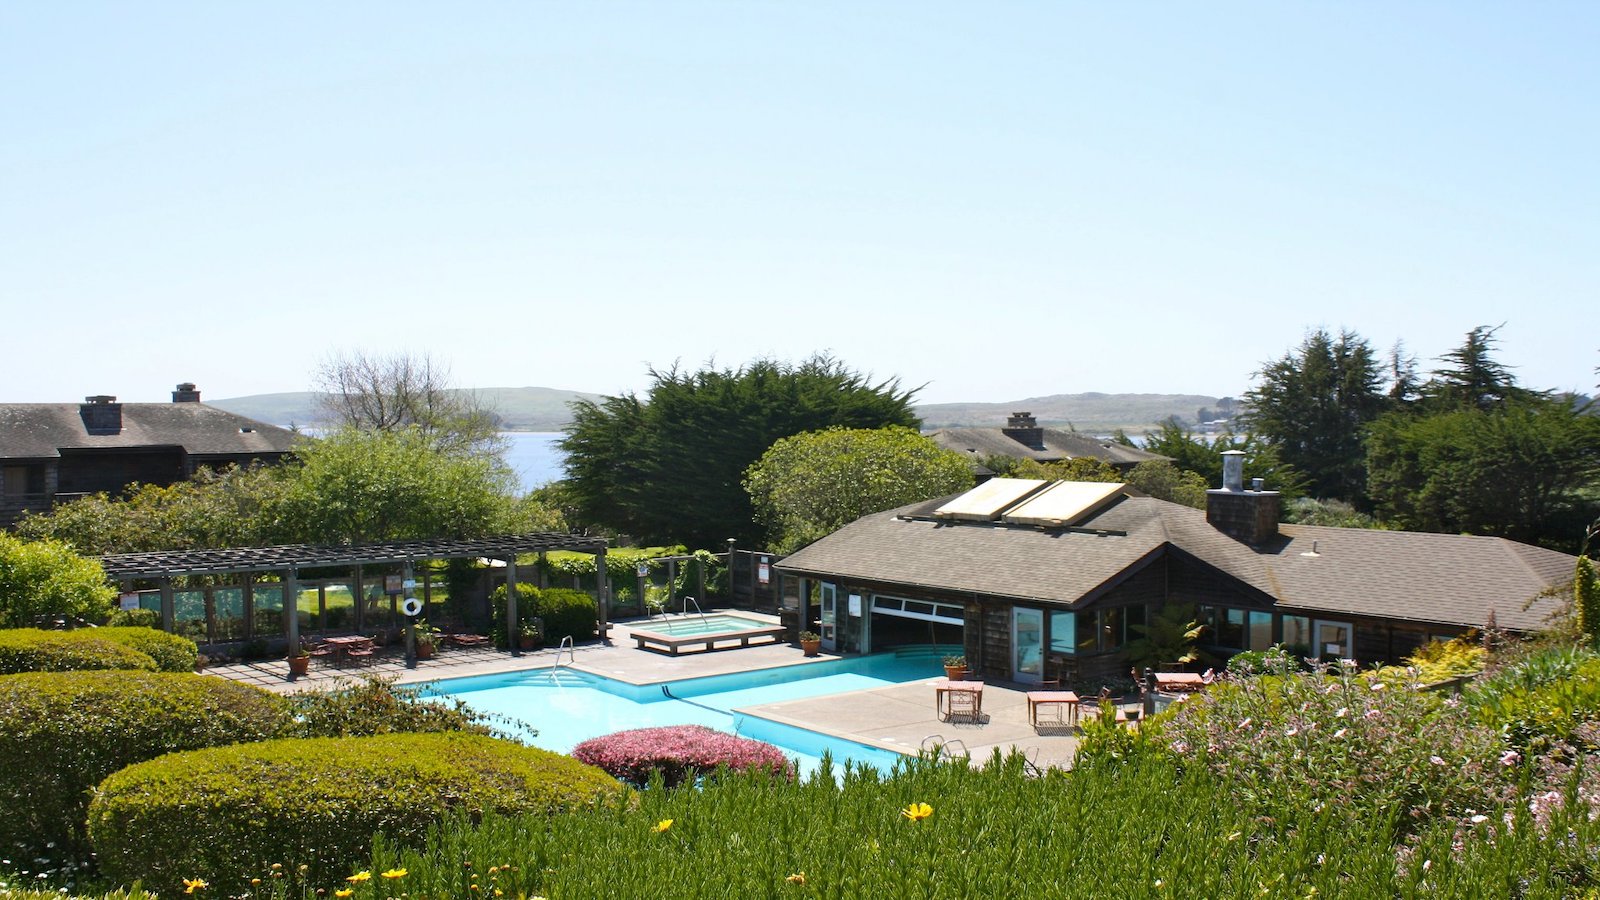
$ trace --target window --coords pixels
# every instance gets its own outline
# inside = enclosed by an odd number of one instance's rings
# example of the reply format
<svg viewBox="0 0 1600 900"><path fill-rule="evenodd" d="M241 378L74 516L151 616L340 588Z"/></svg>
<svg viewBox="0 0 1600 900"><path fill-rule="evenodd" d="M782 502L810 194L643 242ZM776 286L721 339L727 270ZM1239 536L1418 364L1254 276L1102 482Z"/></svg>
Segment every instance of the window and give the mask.
<svg viewBox="0 0 1600 900"><path fill-rule="evenodd" d="M1245 649L1245 609L1222 608L1218 610L1216 635L1214 641L1215 645L1229 649Z"/></svg>
<svg viewBox="0 0 1600 900"><path fill-rule="evenodd" d="M1050 652L1065 654L1073 654L1076 649L1076 613L1068 611L1050 611L1048 619Z"/></svg>
<svg viewBox="0 0 1600 900"><path fill-rule="evenodd" d="M1078 641L1076 652L1080 654L1092 653L1098 649L1098 617L1095 611L1090 610L1077 613L1076 632Z"/></svg>
<svg viewBox="0 0 1600 900"><path fill-rule="evenodd" d="M1282 617L1282 634L1281 641L1288 652L1297 656L1304 657L1312 656L1312 625L1310 617L1286 615Z"/></svg>
<svg viewBox="0 0 1600 900"><path fill-rule="evenodd" d="M1318 620L1315 625L1316 650L1319 655L1327 657L1354 658L1353 637L1353 626L1347 623L1324 621Z"/></svg>
<svg viewBox="0 0 1600 900"><path fill-rule="evenodd" d="M1265 650L1272 646L1272 613L1253 611L1248 613L1248 650Z"/></svg>
<svg viewBox="0 0 1600 900"><path fill-rule="evenodd" d="M44 467L39 465L14 465L4 467L0 473L0 477L4 483L4 495L9 496L20 496L28 494L45 494L44 479Z"/></svg>

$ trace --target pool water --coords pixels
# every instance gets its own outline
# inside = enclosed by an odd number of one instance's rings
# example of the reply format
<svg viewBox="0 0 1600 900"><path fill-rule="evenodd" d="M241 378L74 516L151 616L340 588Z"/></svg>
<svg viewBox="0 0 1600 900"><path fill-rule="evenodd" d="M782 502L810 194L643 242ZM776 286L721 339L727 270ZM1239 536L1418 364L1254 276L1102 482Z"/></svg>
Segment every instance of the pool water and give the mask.
<svg viewBox="0 0 1600 900"><path fill-rule="evenodd" d="M888 771L901 754L761 718L760 706L792 700L895 685L939 676L939 648L918 648L891 653L645 685L636 685L570 669L542 670L446 680L431 685L431 695L460 700L478 712L514 718L539 732L535 735L520 731L532 745L567 754L583 740L628 729L694 723L775 744L796 760L803 776L815 769L824 750L839 764L849 760Z"/></svg>
<svg viewBox="0 0 1600 900"><path fill-rule="evenodd" d="M631 623L631 627L635 630L678 636L685 635L704 635L748 630L754 628L773 627L773 623L720 613L716 614Z"/></svg>

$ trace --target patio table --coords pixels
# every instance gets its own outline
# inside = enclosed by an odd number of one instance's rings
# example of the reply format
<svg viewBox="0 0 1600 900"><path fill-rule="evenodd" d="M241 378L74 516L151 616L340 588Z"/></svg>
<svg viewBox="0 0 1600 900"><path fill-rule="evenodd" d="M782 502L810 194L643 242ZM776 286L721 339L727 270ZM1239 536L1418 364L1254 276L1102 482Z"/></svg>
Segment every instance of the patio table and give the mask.
<svg viewBox="0 0 1600 900"><path fill-rule="evenodd" d="M953 681L949 679L939 679L934 682L936 701L936 718L947 719L950 713L946 709L948 702L947 695L954 692L974 693L974 715L981 715L981 711L984 683L980 681Z"/></svg>
<svg viewBox="0 0 1600 900"><path fill-rule="evenodd" d="M336 667L341 667L350 661L352 651L370 651L374 645L371 638L359 635L329 637L324 642L334 650L333 660Z"/></svg>
<svg viewBox="0 0 1600 900"><path fill-rule="evenodd" d="M1074 691L1030 691L1026 695L1029 724L1037 729L1039 724L1038 715L1040 707L1053 706L1057 707L1057 720L1061 725L1076 726L1078 719L1079 697ZM1064 714L1060 708L1063 704L1066 708Z"/></svg>
<svg viewBox="0 0 1600 900"><path fill-rule="evenodd" d="M1202 675L1194 673L1154 673L1156 684L1156 690L1164 692L1176 692L1199 691L1207 685Z"/></svg>

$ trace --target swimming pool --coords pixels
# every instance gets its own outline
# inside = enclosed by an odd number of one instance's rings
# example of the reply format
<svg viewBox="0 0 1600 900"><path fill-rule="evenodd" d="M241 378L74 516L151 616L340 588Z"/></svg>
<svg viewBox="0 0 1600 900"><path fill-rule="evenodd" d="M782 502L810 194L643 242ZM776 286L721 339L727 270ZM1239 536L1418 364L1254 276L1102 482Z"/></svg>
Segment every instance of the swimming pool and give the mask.
<svg viewBox="0 0 1600 900"><path fill-rule="evenodd" d="M676 636L701 635L743 631L751 629L772 627L775 623L722 613L716 613L684 618L660 619L632 623L633 630Z"/></svg>
<svg viewBox="0 0 1600 900"><path fill-rule="evenodd" d="M680 724L698 724L774 744L797 760L802 775L811 773L825 750L841 766L846 759L888 771L901 754L763 718L752 708L784 701L894 685L937 677L940 648L924 648L676 681L638 685L568 668L537 670L439 681L428 688L431 695L460 700L479 712L512 717L539 731L537 735L523 735L532 745L567 754L583 740L628 729Z"/></svg>

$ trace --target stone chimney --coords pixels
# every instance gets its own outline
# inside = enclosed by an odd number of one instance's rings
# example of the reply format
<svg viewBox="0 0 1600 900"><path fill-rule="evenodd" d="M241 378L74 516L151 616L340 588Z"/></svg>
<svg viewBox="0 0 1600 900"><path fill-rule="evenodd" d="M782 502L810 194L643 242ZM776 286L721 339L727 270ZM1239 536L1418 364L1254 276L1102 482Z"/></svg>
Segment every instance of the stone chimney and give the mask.
<svg viewBox="0 0 1600 900"><path fill-rule="evenodd" d="M85 403L80 405L80 415L89 434L94 435L111 435L120 434L122 427L122 405L116 402L116 397L111 395L93 395L85 398Z"/></svg>
<svg viewBox="0 0 1600 900"><path fill-rule="evenodd" d="M200 402L200 393L197 389L195 383L185 383L176 384L176 389L172 392L172 403L196 403Z"/></svg>
<svg viewBox="0 0 1600 900"><path fill-rule="evenodd" d="M1250 489L1245 489L1243 481L1243 451L1232 450L1223 452L1223 488L1207 491L1206 519L1209 524L1231 537L1251 545L1259 545L1277 537L1281 498L1279 492L1262 490L1262 479L1254 479Z"/></svg>
<svg viewBox="0 0 1600 900"><path fill-rule="evenodd" d="M1002 430L1003 434L1034 450L1043 450L1043 429L1039 427L1034 416L1029 411L1013 412L1008 418L1006 426Z"/></svg>

